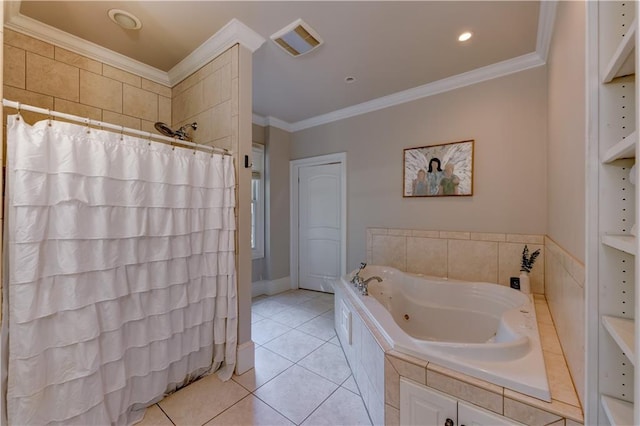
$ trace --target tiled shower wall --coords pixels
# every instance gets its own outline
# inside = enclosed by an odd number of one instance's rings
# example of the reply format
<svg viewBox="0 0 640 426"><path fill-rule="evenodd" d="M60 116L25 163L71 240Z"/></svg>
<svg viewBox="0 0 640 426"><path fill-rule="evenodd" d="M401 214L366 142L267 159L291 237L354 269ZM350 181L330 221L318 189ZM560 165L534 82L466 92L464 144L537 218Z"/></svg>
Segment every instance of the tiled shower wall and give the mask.
<svg viewBox="0 0 640 426"><path fill-rule="evenodd" d="M153 126L157 120L171 124L171 89L165 86L53 45L11 30L6 29L4 35L4 74L3 97L10 100L145 131L156 132ZM22 112L23 117L31 123L46 117L34 113Z"/></svg>
<svg viewBox="0 0 640 426"><path fill-rule="evenodd" d="M545 237L546 268L545 272L546 292L545 296L551 312L556 330L580 399L584 402L584 379L585 375L584 366L585 342L585 293L584 289L585 277L585 269L583 264L577 260L549 237Z"/></svg>
<svg viewBox="0 0 640 426"><path fill-rule="evenodd" d="M532 293L544 294L545 288L545 276L544 235L538 235L439 231L378 228L367 228L367 263L391 266L406 272L471 281L479 281L497 283L508 286L510 277L519 275L522 251L526 243L531 253L539 248L541 252L530 274Z"/></svg>

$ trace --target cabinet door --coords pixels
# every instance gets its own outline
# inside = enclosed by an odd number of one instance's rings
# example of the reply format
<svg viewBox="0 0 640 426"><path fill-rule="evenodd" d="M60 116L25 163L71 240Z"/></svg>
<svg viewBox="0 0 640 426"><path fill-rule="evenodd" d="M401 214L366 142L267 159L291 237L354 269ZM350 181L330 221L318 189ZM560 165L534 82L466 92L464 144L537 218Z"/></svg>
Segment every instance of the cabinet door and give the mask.
<svg viewBox="0 0 640 426"><path fill-rule="evenodd" d="M434 390L429 389L424 386L401 377L400 382L400 424L404 426L415 426L419 425L430 426L453 426L457 424L457 401L451 397Z"/></svg>
<svg viewBox="0 0 640 426"><path fill-rule="evenodd" d="M458 421L459 426L500 426L523 425L515 421L491 412L459 401L458 406Z"/></svg>

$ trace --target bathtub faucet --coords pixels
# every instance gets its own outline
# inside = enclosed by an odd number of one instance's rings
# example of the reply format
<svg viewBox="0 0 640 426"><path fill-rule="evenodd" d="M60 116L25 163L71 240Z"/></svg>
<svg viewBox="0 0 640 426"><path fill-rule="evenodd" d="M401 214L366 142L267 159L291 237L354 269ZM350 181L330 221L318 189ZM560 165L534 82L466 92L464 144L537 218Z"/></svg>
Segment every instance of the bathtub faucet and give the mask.
<svg viewBox="0 0 640 426"><path fill-rule="evenodd" d="M359 289L362 295L367 296L368 294L368 283L372 280L377 280L377 282L382 282L383 280L381 277L377 276L373 276L363 281L361 279L361 286L359 286Z"/></svg>
<svg viewBox="0 0 640 426"><path fill-rule="evenodd" d="M360 288L362 281L362 279L359 274L367 265L367 263L365 262L361 262L360 265L359 269L351 279L351 283Z"/></svg>

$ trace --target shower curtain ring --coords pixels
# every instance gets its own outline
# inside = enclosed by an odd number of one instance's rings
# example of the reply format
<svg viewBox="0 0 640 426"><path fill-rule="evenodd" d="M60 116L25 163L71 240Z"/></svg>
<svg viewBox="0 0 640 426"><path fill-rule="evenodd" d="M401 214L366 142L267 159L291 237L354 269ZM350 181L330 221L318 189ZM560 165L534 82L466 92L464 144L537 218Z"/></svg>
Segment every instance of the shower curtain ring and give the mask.
<svg viewBox="0 0 640 426"><path fill-rule="evenodd" d="M21 106L20 102L17 102L17 115L16 120L19 121L20 121L21 115Z"/></svg>
<svg viewBox="0 0 640 426"><path fill-rule="evenodd" d="M51 111L50 109L46 110L48 111L48 126L51 127L52 125L52 116Z"/></svg>
<svg viewBox="0 0 640 426"><path fill-rule="evenodd" d="M121 135L120 140L122 141L124 138L124 126L121 126Z"/></svg>
<svg viewBox="0 0 640 426"><path fill-rule="evenodd" d="M86 118L86 133L89 134L90 132L90 119L88 118Z"/></svg>

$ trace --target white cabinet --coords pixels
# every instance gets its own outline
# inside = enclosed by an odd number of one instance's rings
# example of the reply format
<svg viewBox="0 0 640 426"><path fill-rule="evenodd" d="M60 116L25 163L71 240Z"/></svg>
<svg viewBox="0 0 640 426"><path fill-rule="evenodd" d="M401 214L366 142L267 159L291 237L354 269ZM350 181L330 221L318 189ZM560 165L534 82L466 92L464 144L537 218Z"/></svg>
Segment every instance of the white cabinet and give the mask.
<svg viewBox="0 0 640 426"><path fill-rule="evenodd" d="M401 376L400 383L400 425L407 426L499 426L505 425L514 426L523 424L508 419L504 417L464 402L460 402L451 396L412 381Z"/></svg>
<svg viewBox="0 0 640 426"><path fill-rule="evenodd" d="M635 79L638 12L637 1L596 1L587 3L587 117L589 130L587 156L587 201L586 312L586 381L585 424L640 424L639 377L633 366L638 364L638 336L640 329L635 315L640 296L638 285L639 239L631 233L632 226L638 222L639 182L635 186L630 183L630 171L635 162L638 147L637 116L638 87ZM634 177L640 177L637 170Z"/></svg>
<svg viewBox="0 0 640 426"><path fill-rule="evenodd" d="M491 412L463 402L458 402L458 424L461 426L507 426L522 425L522 424Z"/></svg>
<svg viewBox="0 0 640 426"><path fill-rule="evenodd" d="M404 426L416 426L420 425L431 426L455 426L457 423L457 400L452 397L435 390L429 389L424 386L401 377L400 382L400 424Z"/></svg>

